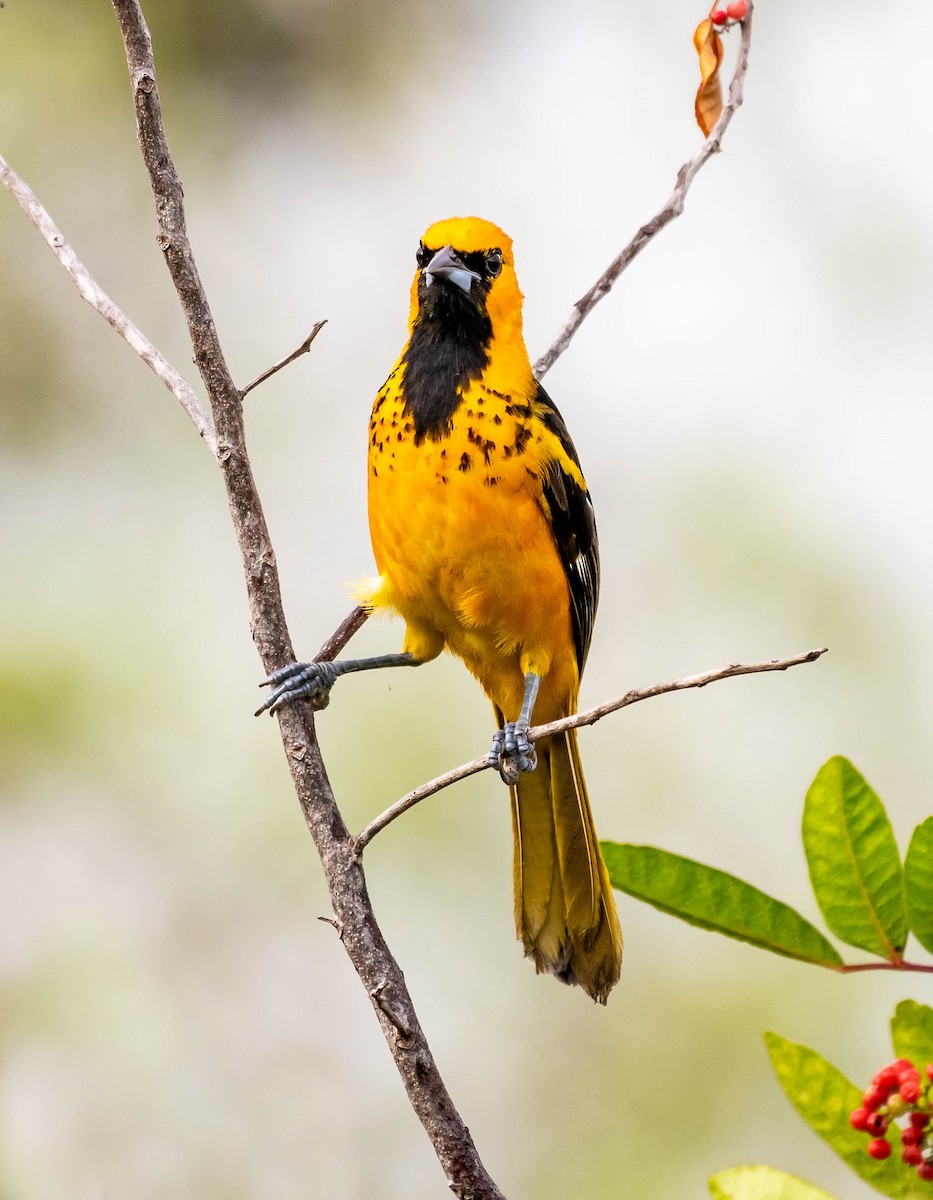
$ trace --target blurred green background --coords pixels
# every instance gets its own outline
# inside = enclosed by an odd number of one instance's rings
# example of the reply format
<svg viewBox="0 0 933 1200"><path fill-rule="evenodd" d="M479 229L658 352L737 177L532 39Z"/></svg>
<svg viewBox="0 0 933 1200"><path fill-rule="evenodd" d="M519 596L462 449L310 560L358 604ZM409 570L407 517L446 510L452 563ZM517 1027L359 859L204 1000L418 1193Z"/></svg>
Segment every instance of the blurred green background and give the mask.
<svg viewBox="0 0 933 1200"><path fill-rule="evenodd" d="M319 866L291 790L274 724L252 719L258 677L238 559L217 471L174 399L85 304L11 198L0 194L0 492L3 509L0 677L0 1195L6 1200L80 1197L399 1200L449 1194L333 930ZM634 265L546 380L573 432L599 512L605 587L582 702L732 662L832 647L820 664L642 704L583 733L583 754L601 835L662 846L741 874L817 919L797 834L804 790L827 756L848 753L888 803L901 846L932 807L923 772L933 719L933 549L930 538L933 347L933 117L929 101L930 6L760 1L745 101L721 156L698 177L684 214ZM248 427L296 644L310 655L349 610L348 584L372 570L365 516L365 426L372 398L402 345L415 243L429 221L471 211L500 222L515 240L531 356L545 350L576 299L669 193L678 166L697 149L691 31L704 12L683 0L664 5L316 0L147 1L170 141L186 188L190 233L233 374L243 384L299 344L317 318L330 320L311 353L248 398ZM622 982L605 1010L531 971L512 935L509 818L504 790L486 775L425 804L378 838L365 857L372 895L448 1084L504 1193L539 1200L702 1196L711 1171L760 1160L806 1175L846 1200L870 1195L798 1121L770 1075L760 1033L767 1028L815 1046L859 1081L889 1057L886 1023L897 998L930 999L925 977L823 974L687 928L622 898L627 953ZM115 17L105 0L8 0L0 16L0 150L30 182L103 287L193 381L185 329L158 250ZM489 706L461 666L448 660L416 673L346 680L318 724L340 805L355 829L415 784L481 752L491 735ZM372 621L355 643L363 653L398 648L401 626Z"/></svg>

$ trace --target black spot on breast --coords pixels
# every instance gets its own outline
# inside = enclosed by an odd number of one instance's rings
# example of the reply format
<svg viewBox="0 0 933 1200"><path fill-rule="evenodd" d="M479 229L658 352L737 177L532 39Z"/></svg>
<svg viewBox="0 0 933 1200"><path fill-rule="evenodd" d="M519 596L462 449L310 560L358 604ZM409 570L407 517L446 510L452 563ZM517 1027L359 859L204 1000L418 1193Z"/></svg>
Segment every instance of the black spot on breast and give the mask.
<svg viewBox="0 0 933 1200"><path fill-rule="evenodd" d="M463 452L461 456L458 468L461 472L466 472L470 470L472 466L472 461L469 453Z"/></svg>
<svg viewBox="0 0 933 1200"><path fill-rule="evenodd" d="M529 426L518 426L516 432L516 436L514 444L514 453L519 455L523 453L528 442L532 436L531 430Z"/></svg>
<svg viewBox="0 0 933 1200"><path fill-rule="evenodd" d="M469 427L467 431L468 440L479 448L483 454L485 463L488 466L490 462L490 452L496 450L496 443L483 437L482 434L477 434L473 428Z"/></svg>

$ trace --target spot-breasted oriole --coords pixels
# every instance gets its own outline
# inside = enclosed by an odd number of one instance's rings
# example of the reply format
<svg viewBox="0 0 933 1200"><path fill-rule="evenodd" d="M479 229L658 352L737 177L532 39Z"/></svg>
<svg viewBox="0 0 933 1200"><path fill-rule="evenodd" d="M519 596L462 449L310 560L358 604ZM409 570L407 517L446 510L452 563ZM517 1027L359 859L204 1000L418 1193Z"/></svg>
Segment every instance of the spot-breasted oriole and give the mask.
<svg viewBox="0 0 933 1200"><path fill-rule="evenodd" d="M407 622L403 653L327 664L293 664L269 677L274 689L263 709L303 696L322 701L340 673L385 666L420 665L447 649L462 658L493 702L499 727L489 756L510 786L514 837L515 918L518 935L538 969L583 987L591 997L603 1003L620 975L622 942L617 910L599 847L573 730L533 745L525 737L533 716L541 724L574 712L596 612L599 584L598 546L592 503L565 421L533 375L522 333L522 295L515 275L511 239L495 225L476 218L455 218L432 225L420 241L411 296L408 342L374 403L369 430L368 501L371 536L379 576L360 600L370 608L394 610Z"/></svg>

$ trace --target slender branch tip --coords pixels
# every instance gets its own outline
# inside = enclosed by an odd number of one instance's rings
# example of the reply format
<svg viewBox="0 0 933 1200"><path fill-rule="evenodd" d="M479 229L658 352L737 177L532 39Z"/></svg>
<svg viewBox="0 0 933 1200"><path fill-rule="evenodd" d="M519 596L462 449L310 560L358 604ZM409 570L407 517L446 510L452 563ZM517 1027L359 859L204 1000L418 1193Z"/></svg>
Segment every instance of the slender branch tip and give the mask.
<svg viewBox="0 0 933 1200"><path fill-rule="evenodd" d="M323 327L327 323L327 319L322 319L315 323L309 335L296 350L257 377L242 390L241 397L245 398L248 393L297 359L310 351L312 344Z"/></svg>
<svg viewBox="0 0 933 1200"><path fill-rule="evenodd" d="M674 189L666 204L651 220L641 226L627 246L620 252L592 287L575 303L568 319L550 347L535 363L533 369L534 377L540 381L567 348L581 325L598 302L607 296L621 274L664 227L683 213L687 193L696 175L708 159L721 150L722 138L735 113L743 101L744 80L748 67L753 6L750 2L746 16L741 23L741 42L736 66L730 85L728 98L716 123L698 152L678 170Z"/></svg>

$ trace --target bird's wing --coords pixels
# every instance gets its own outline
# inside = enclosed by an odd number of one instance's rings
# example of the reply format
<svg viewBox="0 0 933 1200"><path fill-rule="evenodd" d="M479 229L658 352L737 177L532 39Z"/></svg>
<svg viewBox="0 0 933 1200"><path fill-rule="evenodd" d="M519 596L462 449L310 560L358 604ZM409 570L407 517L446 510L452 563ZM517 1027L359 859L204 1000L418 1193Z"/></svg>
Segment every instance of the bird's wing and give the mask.
<svg viewBox="0 0 933 1200"><path fill-rule="evenodd" d="M593 504L584 480L576 451L564 421L556 407L542 387L538 385L533 409L557 444L543 479L543 493L556 543L569 586L573 631L578 667L582 674L591 639L598 601L600 577L598 542Z"/></svg>

